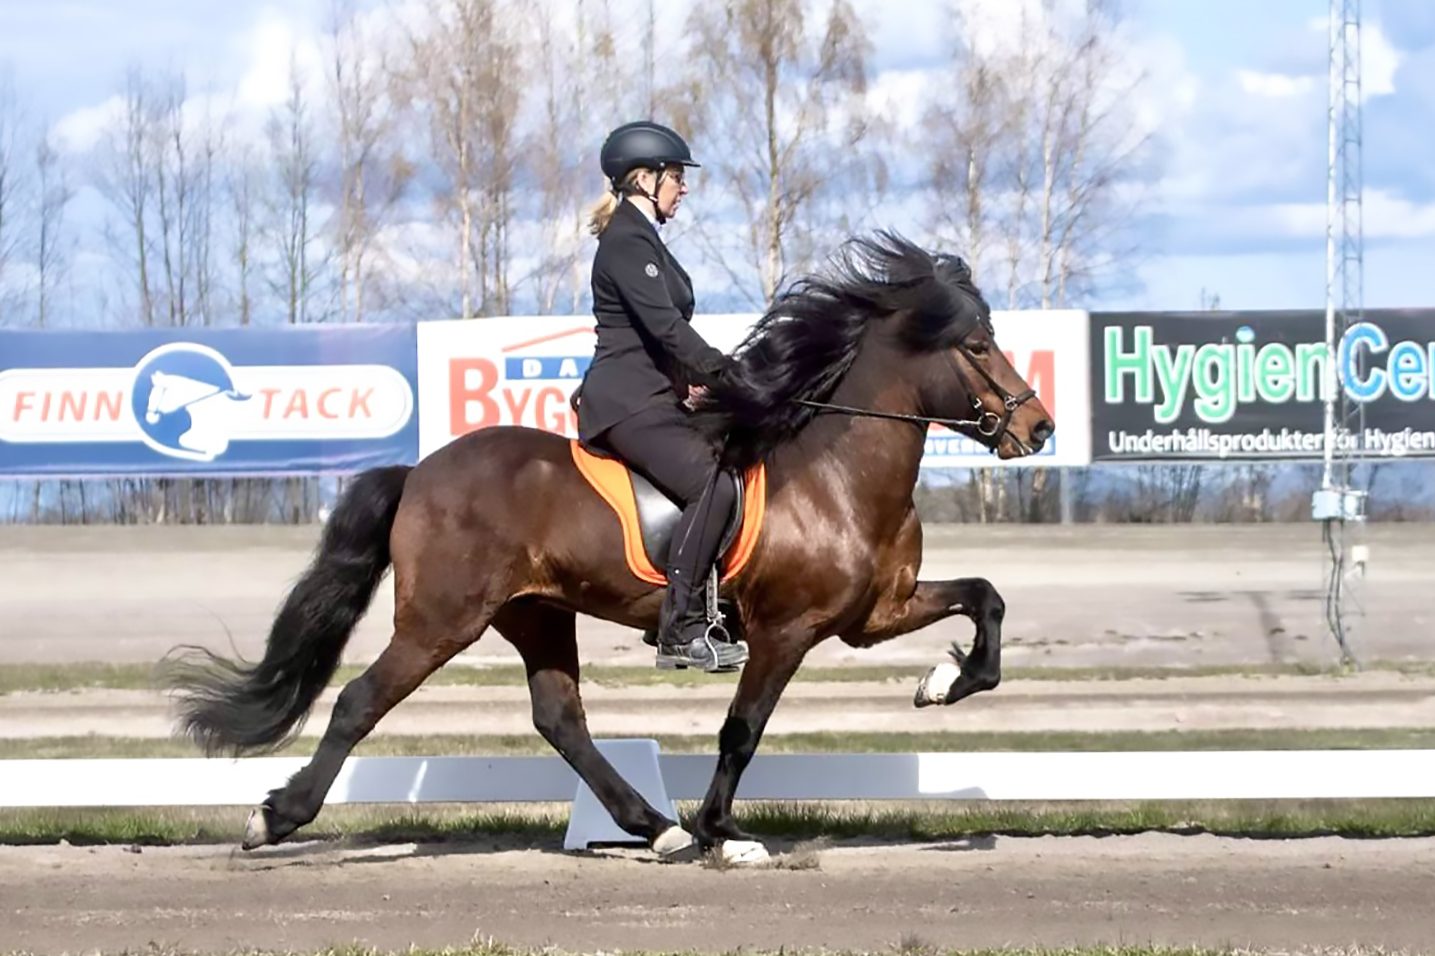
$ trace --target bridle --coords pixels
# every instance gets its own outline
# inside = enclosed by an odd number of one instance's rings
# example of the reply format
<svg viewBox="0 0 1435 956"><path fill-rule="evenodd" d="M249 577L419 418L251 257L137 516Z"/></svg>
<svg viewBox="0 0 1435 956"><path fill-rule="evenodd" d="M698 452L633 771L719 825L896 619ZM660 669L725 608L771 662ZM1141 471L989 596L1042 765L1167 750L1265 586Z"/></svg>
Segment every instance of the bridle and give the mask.
<svg viewBox="0 0 1435 956"><path fill-rule="evenodd" d="M981 364L965 343L958 343L955 347L1002 401L1003 412L999 414L985 408L967 376L952 356L947 355L953 370L969 397L977 417L968 419L953 419L882 411L801 399L795 400L796 404L814 409L859 417L869 417L907 422L926 428L934 424L955 430L969 427L988 440L990 452L995 453L1004 437L1010 437L1026 455L1034 450L1014 435L1009 435L1009 427L1014 414L1022 405L1037 395L1030 387L1015 396L1006 391Z"/></svg>

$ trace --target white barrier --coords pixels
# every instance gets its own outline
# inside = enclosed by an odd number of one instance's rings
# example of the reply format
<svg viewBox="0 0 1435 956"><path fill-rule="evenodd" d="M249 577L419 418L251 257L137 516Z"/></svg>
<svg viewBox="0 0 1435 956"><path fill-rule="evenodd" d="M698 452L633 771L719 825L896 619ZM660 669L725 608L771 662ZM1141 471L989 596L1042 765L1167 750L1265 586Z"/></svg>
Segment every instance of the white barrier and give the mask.
<svg viewBox="0 0 1435 956"><path fill-rule="evenodd" d="M738 791L739 798L775 800L1091 800L1435 798L1435 750L1342 750L1330 751L1096 752L759 755L753 760ZM174 759L0 760L0 807L253 805L305 764L308 758L257 758L238 760ZM327 803L560 802L574 799L578 781L559 757L352 757L341 771ZM664 755L658 758L668 797L699 800L706 791L716 761L712 755Z"/></svg>

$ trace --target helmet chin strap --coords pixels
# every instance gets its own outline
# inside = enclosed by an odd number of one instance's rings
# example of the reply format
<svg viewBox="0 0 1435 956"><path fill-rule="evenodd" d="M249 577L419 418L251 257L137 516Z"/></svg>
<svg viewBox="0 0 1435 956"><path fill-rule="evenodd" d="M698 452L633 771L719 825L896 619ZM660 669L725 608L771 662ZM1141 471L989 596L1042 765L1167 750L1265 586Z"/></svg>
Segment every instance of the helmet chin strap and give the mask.
<svg viewBox="0 0 1435 956"><path fill-rule="evenodd" d="M664 225L669 218L662 212L655 187L655 192L650 193L643 189L635 179L617 190L621 196L624 190L634 193L650 201L653 207L654 217L659 225ZM664 171L658 171L655 183L660 183Z"/></svg>

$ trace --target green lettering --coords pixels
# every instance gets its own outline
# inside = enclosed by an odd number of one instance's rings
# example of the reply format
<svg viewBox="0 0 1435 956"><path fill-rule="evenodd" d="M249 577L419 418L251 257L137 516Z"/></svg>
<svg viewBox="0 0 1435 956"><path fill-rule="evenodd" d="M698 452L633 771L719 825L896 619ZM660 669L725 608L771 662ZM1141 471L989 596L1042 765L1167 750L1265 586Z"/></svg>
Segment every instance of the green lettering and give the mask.
<svg viewBox="0 0 1435 956"><path fill-rule="evenodd" d="M1323 397L1325 386L1325 379L1330 362L1329 351L1325 343L1301 343L1296 346L1296 399L1300 402L1311 402Z"/></svg>
<svg viewBox="0 0 1435 956"><path fill-rule="evenodd" d="M1198 397L1194 409L1203 420L1213 423L1227 422L1234 413L1236 405L1236 388L1232 378L1235 362L1234 348L1229 345L1212 343L1201 346L1196 352L1195 361L1198 370L1193 374L1192 379Z"/></svg>
<svg viewBox="0 0 1435 956"><path fill-rule="evenodd" d="M1105 400L1109 405L1125 402L1124 376L1130 374L1134 379L1133 400L1139 403L1149 403L1153 400L1150 358L1154 330L1149 326L1138 326L1133 329L1133 350L1128 353L1122 351L1123 328L1119 326L1107 326L1104 335L1105 367Z"/></svg>
<svg viewBox="0 0 1435 956"><path fill-rule="evenodd" d="M1164 345L1157 348L1153 357L1157 377L1161 386L1162 398L1154 414L1155 421L1168 425L1180 416L1184 404L1194 351L1194 346L1184 343L1174 350Z"/></svg>
<svg viewBox="0 0 1435 956"><path fill-rule="evenodd" d="M1256 350L1252 344L1243 343L1236 346L1239 368L1239 372L1237 376L1238 390L1238 398L1241 403L1253 403L1257 397L1257 391L1256 378L1254 370Z"/></svg>
<svg viewBox="0 0 1435 956"><path fill-rule="evenodd" d="M1289 348L1279 343L1271 343L1261 348L1257 357L1257 382L1256 389L1264 400L1279 403L1288 402L1295 392L1294 358Z"/></svg>

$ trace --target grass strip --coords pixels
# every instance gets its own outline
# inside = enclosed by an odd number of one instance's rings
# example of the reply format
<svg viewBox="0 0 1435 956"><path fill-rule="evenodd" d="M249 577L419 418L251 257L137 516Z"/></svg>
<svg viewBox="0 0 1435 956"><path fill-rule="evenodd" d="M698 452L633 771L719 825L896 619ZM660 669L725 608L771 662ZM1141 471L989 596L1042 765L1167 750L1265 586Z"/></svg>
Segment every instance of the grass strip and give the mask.
<svg viewBox="0 0 1435 956"><path fill-rule="evenodd" d="M157 688L155 664L79 662L72 663L0 665L0 695L22 692L57 692L93 689L148 690ZM1248 665L1215 665L1184 667L1009 667L1004 670L1006 680L1061 681L1117 681L1139 679L1154 680L1197 677L1346 676L1353 672L1346 668L1301 663ZM661 671L645 666L595 665L584 669L584 680L602 686L687 686L719 682L736 683L736 675L711 675L689 671ZM921 665L849 666L810 666L799 671L796 680L814 683L913 682L925 671ZM430 686L523 686L525 679L521 664L477 665L452 664L431 676L426 682ZM1363 665L1366 671L1391 672L1420 677L1435 676L1435 661L1374 661ZM356 677L364 668L355 664L340 667L331 684L339 686Z"/></svg>
<svg viewBox="0 0 1435 956"><path fill-rule="evenodd" d="M1037 751L1087 752L1370 749L1435 749L1435 728L1353 728L1349 729L1261 729L1070 732L1059 731L987 733L941 731L914 733L890 732L815 732L767 735L762 742L761 753L867 753ZM176 758L201 756L193 744L182 739L113 737L88 735L32 738L0 738L0 759ZM375 735L362 742L354 753L363 756L409 756L454 755L515 756L552 754L551 748L535 733L520 735ZM660 735L656 737L664 753L715 753L716 735ZM283 753L302 756L313 753L319 738L307 735L290 745Z"/></svg>
<svg viewBox="0 0 1435 956"><path fill-rule="evenodd" d="M1392 951L1365 947L1325 947L1307 950L1284 948L1273 950L1230 948L1139 946L1099 946L1056 948L1025 948L962 950L935 947L914 936L906 936L891 948L877 950L847 950L783 948L779 950L744 949L733 951L661 950L624 950L625 956L1304 956L1399 956ZM571 952L552 947L526 949L495 942L483 942L466 946L437 949L407 947L401 950L383 950L354 945L302 951L246 949L202 952L153 944L144 950L145 956L576 956ZM137 956L130 950L94 950L92 956ZM12 956L29 956L19 951Z"/></svg>
<svg viewBox="0 0 1435 956"><path fill-rule="evenodd" d="M937 842L1005 836L1101 836L1155 832L1258 838L1333 836L1364 839L1435 836L1435 801L1391 799L1312 801L1051 802L801 803L739 802L736 814L742 826L756 834L783 840L826 838ZM567 804L487 806L429 805L422 807L329 806L302 834L306 839L339 840L360 844L456 841L471 841L499 848L559 845L567 819ZM155 845L238 843L247 812L244 808L63 809L0 810L0 844ZM695 811L695 804L685 805L685 817Z"/></svg>

